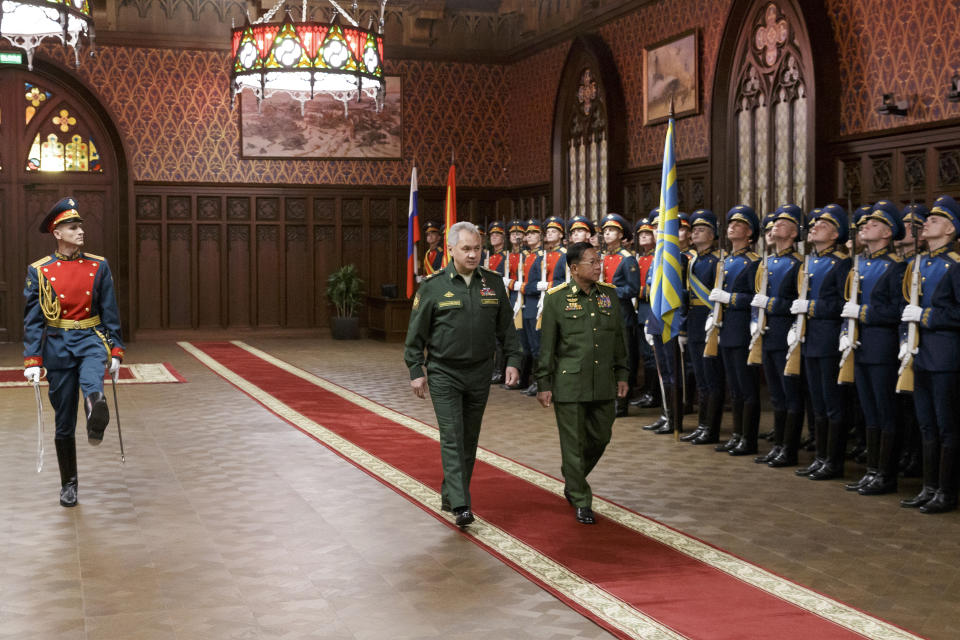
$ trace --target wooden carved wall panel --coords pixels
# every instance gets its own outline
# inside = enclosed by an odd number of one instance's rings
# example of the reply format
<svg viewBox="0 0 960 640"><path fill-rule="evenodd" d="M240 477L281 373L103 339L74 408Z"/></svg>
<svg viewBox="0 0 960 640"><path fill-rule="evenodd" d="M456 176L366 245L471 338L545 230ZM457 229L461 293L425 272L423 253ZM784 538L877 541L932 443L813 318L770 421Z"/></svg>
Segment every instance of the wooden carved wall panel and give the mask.
<svg viewBox="0 0 960 640"><path fill-rule="evenodd" d="M343 222L358 223L362 220L362 208L363 201L359 199L344 199L342 202L342 214L341 218Z"/></svg>
<svg viewBox="0 0 960 640"><path fill-rule="evenodd" d="M218 328L224 323L221 316L221 303L224 283L221 272L221 225L210 224L198 226L198 231L197 308L197 325L202 328ZM203 214L202 202L198 213Z"/></svg>
<svg viewBox="0 0 960 640"><path fill-rule="evenodd" d="M161 224L139 224L137 230L136 254L138 279L137 280L137 324L139 328L148 329L158 329L164 327L162 309L162 296L157 294L163 290L161 279L162 269L160 238Z"/></svg>
<svg viewBox="0 0 960 640"><path fill-rule="evenodd" d="M250 199L247 197L227 197L227 216L228 220L250 220Z"/></svg>
<svg viewBox="0 0 960 640"><path fill-rule="evenodd" d="M138 219L145 220L159 220L161 217L161 200L160 196L138 196L136 199L136 215Z"/></svg>
<svg viewBox="0 0 960 640"><path fill-rule="evenodd" d="M257 220L268 221L275 221L279 219L279 198L257 198L256 203L257 209L256 216Z"/></svg>
<svg viewBox="0 0 960 640"><path fill-rule="evenodd" d="M248 225L229 225L228 230L228 265L227 280L229 305L228 310L228 325L234 327L246 327L251 325L251 274L250 270L251 260L250 229Z"/></svg>
<svg viewBox="0 0 960 640"><path fill-rule="evenodd" d="M198 206L198 219L203 220L208 220L212 221L221 219L221 198L214 196L202 196L197 198Z"/></svg>
<svg viewBox="0 0 960 640"><path fill-rule="evenodd" d="M192 324L192 313L193 303L192 290L191 229L189 225L176 224L167 226L167 284L168 316L166 325L171 328L190 328Z"/></svg>
<svg viewBox="0 0 960 640"><path fill-rule="evenodd" d="M260 327L281 327L281 293L284 281L284 275L281 271L281 251L278 226L274 225L258 225L256 239L257 258L255 278L256 278L256 290L257 310L256 325Z"/></svg>
<svg viewBox="0 0 960 640"><path fill-rule="evenodd" d="M873 192L878 195L888 195L892 188L892 173L892 156L887 155L877 156L871 158Z"/></svg>
<svg viewBox="0 0 960 640"><path fill-rule="evenodd" d="M938 171L938 185L942 188L957 188L960 184L960 148L953 148L939 149L937 161Z"/></svg>
<svg viewBox="0 0 960 640"><path fill-rule="evenodd" d="M331 223L335 220L337 207L336 199L332 198L314 198L314 220L317 222L324 222Z"/></svg>
<svg viewBox="0 0 960 640"><path fill-rule="evenodd" d="M329 302L325 295L327 277L337 268L336 250L337 240L335 236L335 228L331 226L316 226L314 230L313 242L314 246L314 278L315 288L313 292L314 296L314 313L315 323L319 325L329 324L330 310Z"/></svg>
<svg viewBox="0 0 960 640"><path fill-rule="evenodd" d="M918 187L926 183L926 152L922 150L903 153L903 181L909 187Z"/></svg>
<svg viewBox="0 0 960 640"><path fill-rule="evenodd" d="M167 219L174 220L189 220L191 217L191 198L188 196L169 196L167 199Z"/></svg>
<svg viewBox="0 0 960 640"><path fill-rule="evenodd" d="M307 227L301 225L295 226L291 225L286 227L285 262L285 326L305 328L311 326L311 305L312 293L311 289L313 280L310 268L310 246L308 242Z"/></svg>
<svg viewBox="0 0 960 640"><path fill-rule="evenodd" d="M305 198L285 198L285 219L289 221L306 221L306 208L307 206Z"/></svg>

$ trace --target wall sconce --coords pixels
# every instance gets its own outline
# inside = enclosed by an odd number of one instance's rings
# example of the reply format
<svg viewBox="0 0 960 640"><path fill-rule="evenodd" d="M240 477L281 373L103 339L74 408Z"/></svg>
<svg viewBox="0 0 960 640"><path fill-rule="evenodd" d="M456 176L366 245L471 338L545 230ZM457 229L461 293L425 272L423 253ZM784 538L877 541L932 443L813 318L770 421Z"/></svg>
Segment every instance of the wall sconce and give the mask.
<svg viewBox="0 0 960 640"><path fill-rule="evenodd" d="M951 79L950 83L950 87L947 94L947 100L950 102L960 102L960 74L955 73Z"/></svg>
<svg viewBox="0 0 960 640"><path fill-rule="evenodd" d="M888 115L903 116L907 115L908 104L907 100L897 101L893 93L883 93L883 102L881 106L877 108L877 113Z"/></svg>

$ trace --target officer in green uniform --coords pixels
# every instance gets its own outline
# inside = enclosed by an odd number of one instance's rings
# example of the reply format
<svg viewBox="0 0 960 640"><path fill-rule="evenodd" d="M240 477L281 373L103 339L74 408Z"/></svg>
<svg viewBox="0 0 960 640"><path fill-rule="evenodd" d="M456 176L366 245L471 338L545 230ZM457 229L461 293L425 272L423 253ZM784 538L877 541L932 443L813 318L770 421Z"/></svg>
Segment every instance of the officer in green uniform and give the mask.
<svg viewBox="0 0 960 640"><path fill-rule="evenodd" d="M592 493L586 477L598 462L610 439L616 411L615 400L625 398L629 389L627 381L629 372L624 335L624 328L616 286L600 282L601 258L590 243L580 242L566 248L571 280L549 290L543 305L541 350L536 373L538 384L538 399L543 407L554 405L560 440L566 499L575 509L578 523L595 524L592 508Z"/></svg>
<svg viewBox="0 0 960 640"><path fill-rule="evenodd" d="M480 267L481 237L476 226L468 222L453 224L448 231L448 244L451 260L446 268L424 281L414 299L405 343L404 360L409 369L413 391L417 397L424 398L428 390L424 367L429 378L429 391L438 421L444 477L441 489L441 509L455 513L457 525L463 527L473 522L469 489L482 419L490 390L490 373L497 341L502 342L506 359L506 385L518 384L521 355L513 323L513 314L502 277L495 272Z"/></svg>

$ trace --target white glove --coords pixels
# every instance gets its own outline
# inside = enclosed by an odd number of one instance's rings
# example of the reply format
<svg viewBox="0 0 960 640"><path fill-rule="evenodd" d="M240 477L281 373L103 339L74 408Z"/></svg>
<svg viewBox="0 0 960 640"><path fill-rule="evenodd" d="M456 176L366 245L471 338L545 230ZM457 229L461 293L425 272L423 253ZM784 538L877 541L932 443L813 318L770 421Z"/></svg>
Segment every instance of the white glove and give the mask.
<svg viewBox="0 0 960 640"><path fill-rule="evenodd" d="M677 338L679 347L680 347L681 351L685 350L688 342L688 340L687 336L683 335L679 335Z"/></svg>
<svg viewBox="0 0 960 640"><path fill-rule="evenodd" d="M753 298L751 302L751 306L760 309L760 308L765 309L769 301L769 297L765 295L761 294L756 294Z"/></svg>
<svg viewBox="0 0 960 640"><path fill-rule="evenodd" d="M797 315L804 314L808 313L809 304L809 300L798 299L793 301L791 305L790 312Z"/></svg>
<svg viewBox="0 0 960 640"><path fill-rule="evenodd" d="M901 321L906 322L919 322L923 314L923 308L919 306L907 304L905 307L902 314Z"/></svg>
<svg viewBox="0 0 960 640"><path fill-rule="evenodd" d="M705 322L704 329L705 333L709 333L713 328L715 324L715 320L714 316L711 312L707 318Z"/></svg>
<svg viewBox="0 0 960 640"><path fill-rule="evenodd" d="M839 352L846 352L851 346L851 341L849 336L845 333L840 335L839 344Z"/></svg>
<svg viewBox="0 0 960 640"><path fill-rule="evenodd" d="M112 356L109 368L109 373L112 375L116 374L119 369L120 365L120 359Z"/></svg>
<svg viewBox="0 0 960 640"><path fill-rule="evenodd" d="M521 283L518 281L514 283L513 288L514 291L519 292L521 291Z"/></svg>
<svg viewBox="0 0 960 640"><path fill-rule="evenodd" d="M41 368L37 366L27 367L24 371L24 377L32 383L39 382L41 375Z"/></svg>
<svg viewBox="0 0 960 640"><path fill-rule="evenodd" d="M850 300L849 302L845 303L841 312L841 317L849 319L858 319L861 311L861 305Z"/></svg>
<svg viewBox="0 0 960 640"><path fill-rule="evenodd" d="M750 324L750 335L752 336L756 334L759 329L759 325L757 321L753 320L752 320Z"/></svg>
<svg viewBox="0 0 960 640"><path fill-rule="evenodd" d="M538 281L536 286L537 290L538 291L542 291L540 292L547 290L549 287L549 283L541 280L542 281Z"/></svg>
<svg viewBox="0 0 960 640"><path fill-rule="evenodd" d="M898 356L898 361L903 362L909 353L916 354L918 350L916 349L910 350L908 342L904 342L900 344Z"/></svg>
<svg viewBox="0 0 960 640"><path fill-rule="evenodd" d="M417 275L415 279L417 283L419 283L423 282L424 278L423 276L419 275Z"/></svg>
<svg viewBox="0 0 960 640"><path fill-rule="evenodd" d="M715 288L710 291L709 297L710 302L719 302L723 304L728 304L731 298L731 294L719 288Z"/></svg>
<svg viewBox="0 0 960 640"><path fill-rule="evenodd" d="M644 331L644 336L647 343L652 347L654 344L654 339L653 335L649 333L645 326Z"/></svg>
<svg viewBox="0 0 960 640"><path fill-rule="evenodd" d="M795 327L793 325L788 332L787 337L787 343L789 347L793 347L798 341L798 335Z"/></svg>
<svg viewBox="0 0 960 640"><path fill-rule="evenodd" d="M511 289L510 278L507 276L503 276L502 279L505 288L508 292Z"/></svg>

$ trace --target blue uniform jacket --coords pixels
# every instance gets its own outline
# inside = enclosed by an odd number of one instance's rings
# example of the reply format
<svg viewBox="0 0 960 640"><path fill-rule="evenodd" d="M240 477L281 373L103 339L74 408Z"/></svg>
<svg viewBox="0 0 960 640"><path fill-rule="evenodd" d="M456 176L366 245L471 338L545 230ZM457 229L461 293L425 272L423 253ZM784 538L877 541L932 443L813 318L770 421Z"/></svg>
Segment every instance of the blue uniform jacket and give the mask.
<svg viewBox="0 0 960 640"><path fill-rule="evenodd" d="M723 324L719 332L719 345L726 348L744 347L749 344L752 299L755 293L755 282L760 256L747 247L725 258L724 263L723 290L732 294L730 302L724 306Z"/></svg>
<svg viewBox="0 0 960 640"><path fill-rule="evenodd" d="M960 269L957 265L960 260L960 255L944 247L931 253L925 252L914 258L906 271L904 291L909 291L911 270L919 259L921 277L920 302L923 312L919 325L920 332L918 350L915 361L916 367L922 370L936 372L960 370Z"/></svg>
<svg viewBox="0 0 960 640"><path fill-rule="evenodd" d="M807 275L809 280L807 299L810 303L808 307L803 355L807 357L839 357L839 338L842 323L840 313L845 301L844 294L846 281L851 265L851 259L839 251L828 251L824 255L812 254L807 259L809 271Z"/></svg>
<svg viewBox="0 0 960 640"><path fill-rule="evenodd" d="M537 249L536 255L528 273L529 279L523 283L524 302L522 316L524 318L536 318L538 306L541 294L537 287L537 283L541 282L542 274L544 253L544 249ZM547 286L548 289L564 282L564 277L565 273L559 269L555 269L553 280L547 279ZM546 295L546 290L544 290L542 295Z"/></svg>
<svg viewBox="0 0 960 640"><path fill-rule="evenodd" d="M712 309L712 304L701 300L693 291L692 279L688 275L687 282L688 305L687 309L686 331L688 339L691 343L706 343L705 323ZM705 288L708 294L715 284L716 270L720 257L718 249L701 255L695 255L689 264L688 273L692 273Z"/></svg>
<svg viewBox="0 0 960 640"><path fill-rule="evenodd" d="M886 364L895 367L899 343L899 325L903 307L902 285L906 262L895 253L885 248L876 253L860 258L859 268L860 274L859 283L861 308L858 323L860 347L856 353L856 362L863 364Z"/></svg>
<svg viewBox="0 0 960 640"><path fill-rule="evenodd" d="M24 292L25 303L24 318L24 366L42 366L48 369L63 369L75 367L80 359L99 349L104 349L105 363L109 355L122 359L124 352L119 314L115 296L113 278L106 258L80 252L69 261L54 253L28 266ZM99 316L100 324L91 328L60 328L47 325L40 303L38 270L41 270L61 303L61 319L67 321L79 321ZM71 277L61 274L58 282L57 274L69 268L72 272Z"/></svg>
<svg viewBox="0 0 960 640"><path fill-rule="evenodd" d="M621 249L617 252L622 256L611 278L608 274L604 274L604 279L614 285L616 289L616 294L620 302L620 309L626 326L633 326L636 322L636 313L632 300L640 294L641 286L639 266L634 255L625 249Z"/></svg>
<svg viewBox="0 0 960 640"><path fill-rule="evenodd" d="M798 295L798 274L802 261L800 254L789 248L783 253L767 256L768 277L767 290L763 293L769 297L765 310L766 316L766 331L763 338L763 351L787 351L787 335L797 316L790 313L790 307Z"/></svg>

